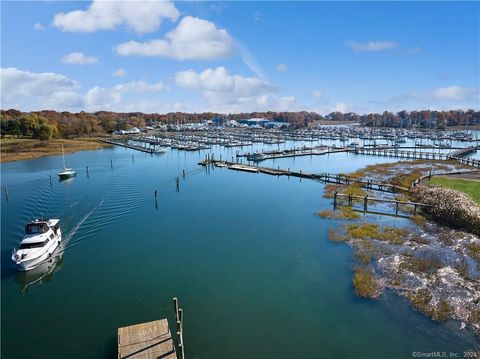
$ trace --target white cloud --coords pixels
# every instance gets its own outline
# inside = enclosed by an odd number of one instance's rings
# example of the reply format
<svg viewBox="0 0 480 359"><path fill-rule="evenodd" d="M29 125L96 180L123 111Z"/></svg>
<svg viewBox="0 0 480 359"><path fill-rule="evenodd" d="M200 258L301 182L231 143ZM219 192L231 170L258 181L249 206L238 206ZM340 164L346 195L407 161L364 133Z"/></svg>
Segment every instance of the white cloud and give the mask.
<svg viewBox="0 0 480 359"><path fill-rule="evenodd" d="M346 113L351 111L351 107L349 104L342 102L338 103L332 108L333 113L334 112L337 112Z"/></svg>
<svg viewBox="0 0 480 359"><path fill-rule="evenodd" d="M44 31L45 29L45 27L41 24L37 22L33 25L34 30L39 31Z"/></svg>
<svg viewBox="0 0 480 359"><path fill-rule="evenodd" d="M314 90L312 93L312 97L313 97L317 100L321 100L324 96L323 92L319 90Z"/></svg>
<svg viewBox="0 0 480 359"><path fill-rule="evenodd" d="M286 65L282 63L283 64L277 64L276 67L276 71L278 72L282 72L280 73L287 71L287 67Z"/></svg>
<svg viewBox="0 0 480 359"><path fill-rule="evenodd" d="M200 90L206 93L220 93L238 97L257 95L266 90L272 90L273 86L267 82L258 78L252 77L245 77L238 75L232 75L223 67L218 67L214 69L209 68L199 73L192 70L188 70L179 72L175 75L175 82L181 87L193 90Z"/></svg>
<svg viewBox="0 0 480 359"><path fill-rule="evenodd" d="M218 67L214 69L209 68L201 72L196 72L193 70L189 70L178 72L175 76L175 82L179 87L190 90L199 91L208 103L208 110L224 112L231 112L254 111L272 110L285 111L291 109L295 104L295 98L291 96L279 97L273 94L275 87L267 81L257 77L246 77L239 75L232 75L223 67Z"/></svg>
<svg viewBox="0 0 480 359"><path fill-rule="evenodd" d="M191 59L200 60L209 60L222 58L226 58L232 54L234 41L229 35L226 30L219 29L211 22L197 18L189 16L183 18L176 28L170 32L166 34L164 39L157 39L146 42L129 41L116 46L116 51L119 55L126 56L144 56L169 58L181 60L187 60Z"/></svg>
<svg viewBox="0 0 480 359"><path fill-rule="evenodd" d="M114 77L122 77L126 76L127 72L124 69L120 68L116 70L113 74Z"/></svg>
<svg viewBox="0 0 480 359"><path fill-rule="evenodd" d="M115 110L117 111L125 109L125 107L129 105L127 100L125 98L125 94L130 93L146 93L159 92L165 90L166 86L161 82L151 84L141 81L131 82L117 85L111 88L104 88L96 86L89 90L85 95L85 102L84 106L88 111L111 110Z"/></svg>
<svg viewBox="0 0 480 359"><path fill-rule="evenodd" d="M451 85L453 86L438 88L433 90L431 94L434 99L441 100L449 100L462 101L466 100L471 99L477 94L478 96L478 89L468 88L462 87L455 85Z"/></svg>
<svg viewBox="0 0 480 359"><path fill-rule="evenodd" d="M156 1L142 1L140 2L132 0L113 1L105 0L93 0L87 10L78 10L65 13L60 13L56 14L53 20L53 25L63 31L72 32L94 32L98 30L111 30L120 26L124 26L140 34L156 31L160 26L163 19L168 19L176 22L179 13L174 4L170 0Z"/></svg>
<svg viewBox="0 0 480 359"><path fill-rule="evenodd" d="M80 52L72 52L62 57L60 61L64 64L75 65L95 64L99 62L97 58L91 56L87 56L84 54Z"/></svg>
<svg viewBox="0 0 480 359"><path fill-rule="evenodd" d="M63 75L56 73L34 73L20 70L16 68L0 68L1 90L1 102L3 108L16 108L28 110L35 109L64 108L73 105L79 105L82 97L75 92L77 86L74 81Z"/></svg>
<svg viewBox="0 0 480 359"><path fill-rule="evenodd" d="M398 47L398 43L393 41L375 41L361 42L352 40L346 42L346 46L356 52L375 52L389 50L393 49Z"/></svg>
<svg viewBox="0 0 480 359"><path fill-rule="evenodd" d="M12 68L2 68L0 73L1 87L1 98L2 108L16 108L24 111L49 109L62 111L67 110L84 110L88 111L107 110L124 111L122 110L141 111L145 109L144 105L149 104L149 108L153 108L155 103L166 107L170 106L165 102L154 101L146 99L146 94L152 94L167 90L163 82L150 84L143 81L135 81L117 85L110 88L96 86L90 89L85 93L80 93L76 82L61 74L55 73L35 73ZM163 108L159 107L159 111Z"/></svg>

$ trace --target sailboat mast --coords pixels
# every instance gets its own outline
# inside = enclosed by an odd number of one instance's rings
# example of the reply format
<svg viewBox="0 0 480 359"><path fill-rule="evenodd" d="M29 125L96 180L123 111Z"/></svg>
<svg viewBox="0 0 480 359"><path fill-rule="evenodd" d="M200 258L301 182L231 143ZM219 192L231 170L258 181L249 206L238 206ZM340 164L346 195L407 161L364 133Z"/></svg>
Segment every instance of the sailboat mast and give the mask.
<svg viewBox="0 0 480 359"><path fill-rule="evenodd" d="M64 150L64 146L62 143L62 149L63 163L63 168L66 168L65 165Z"/></svg>

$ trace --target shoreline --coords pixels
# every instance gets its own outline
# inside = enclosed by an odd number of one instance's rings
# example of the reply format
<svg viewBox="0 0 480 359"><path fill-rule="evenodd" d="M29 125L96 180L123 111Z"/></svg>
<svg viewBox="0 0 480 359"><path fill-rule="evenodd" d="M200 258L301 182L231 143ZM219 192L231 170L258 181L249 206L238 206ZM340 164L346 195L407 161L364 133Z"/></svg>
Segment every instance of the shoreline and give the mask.
<svg viewBox="0 0 480 359"><path fill-rule="evenodd" d="M0 164L24 160L30 160L44 157L62 155L62 144L64 145L64 149L66 154L83 151L93 150L112 147L112 145L99 141L100 138L96 137L92 138L60 139L49 141L43 141L35 139L18 139L14 138L2 139L0 141Z"/></svg>
<svg viewBox="0 0 480 359"><path fill-rule="evenodd" d="M352 280L356 294L361 297L376 299L380 297L387 288L394 289L397 295L406 299L415 310L438 322L452 319L458 321L460 329L467 327L480 339L480 310L478 306L480 299L480 239L477 232L463 222L456 221L448 218L465 218L466 213L474 212L469 218L474 218L475 206L474 199L467 194L443 187L423 185L418 185L409 195L397 194L396 198L402 199L411 195L416 202L429 204L436 203L434 212L428 211L410 217L410 222L403 224L393 224L379 221L377 217L368 219L362 218L344 202L340 212L325 210L318 213L320 217L338 220L355 221L329 229L329 241L348 243L352 250L354 276ZM416 161L410 162L400 161L386 164L371 165L350 174L354 177L359 176L384 182L411 184L415 178L431 171L439 173L461 168L461 164L442 161ZM325 188L324 197L332 197L333 190L345 193L359 192L362 196L367 194L368 189L353 185L348 186L335 184ZM433 197L418 197L419 190L444 188L441 193ZM400 207L401 211L411 215L408 209ZM452 196L461 200L451 201ZM442 210L447 205L447 210Z"/></svg>

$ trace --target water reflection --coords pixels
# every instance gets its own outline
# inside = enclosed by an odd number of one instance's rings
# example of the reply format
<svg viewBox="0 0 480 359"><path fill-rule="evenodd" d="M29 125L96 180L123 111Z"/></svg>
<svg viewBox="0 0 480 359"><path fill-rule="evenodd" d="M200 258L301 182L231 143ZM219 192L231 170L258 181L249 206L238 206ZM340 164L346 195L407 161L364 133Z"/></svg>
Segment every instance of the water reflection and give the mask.
<svg viewBox="0 0 480 359"><path fill-rule="evenodd" d="M15 281L20 287L20 293L27 293L30 286L31 286L37 283L39 284L43 284L52 280L55 272L59 271L63 263L63 252L59 252L46 261L42 263L33 269L26 271L18 271L15 275Z"/></svg>
<svg viewBox="0 0 480 359"><path fill-rule="evenodd" d="M59 178L59 182L60 182L66 185L69 185L74 182L75 178L76 177L70 177L68 178Z"/></svg>

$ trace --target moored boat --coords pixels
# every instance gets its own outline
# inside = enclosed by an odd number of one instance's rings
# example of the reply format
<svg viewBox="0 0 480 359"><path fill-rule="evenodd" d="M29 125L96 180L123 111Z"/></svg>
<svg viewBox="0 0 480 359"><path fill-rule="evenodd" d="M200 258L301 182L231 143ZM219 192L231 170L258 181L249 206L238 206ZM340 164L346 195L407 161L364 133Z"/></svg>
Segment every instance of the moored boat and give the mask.
<svg viewBox="0 0 480 359"><path fill-rule="evenodd" d="M74 177L76 176L76 171L71 168L67 168L65 165L64 151L64 147L62 143L62 147L63 165L63 169L62 171L58 173L59 179L62 180Z"/></svg>

